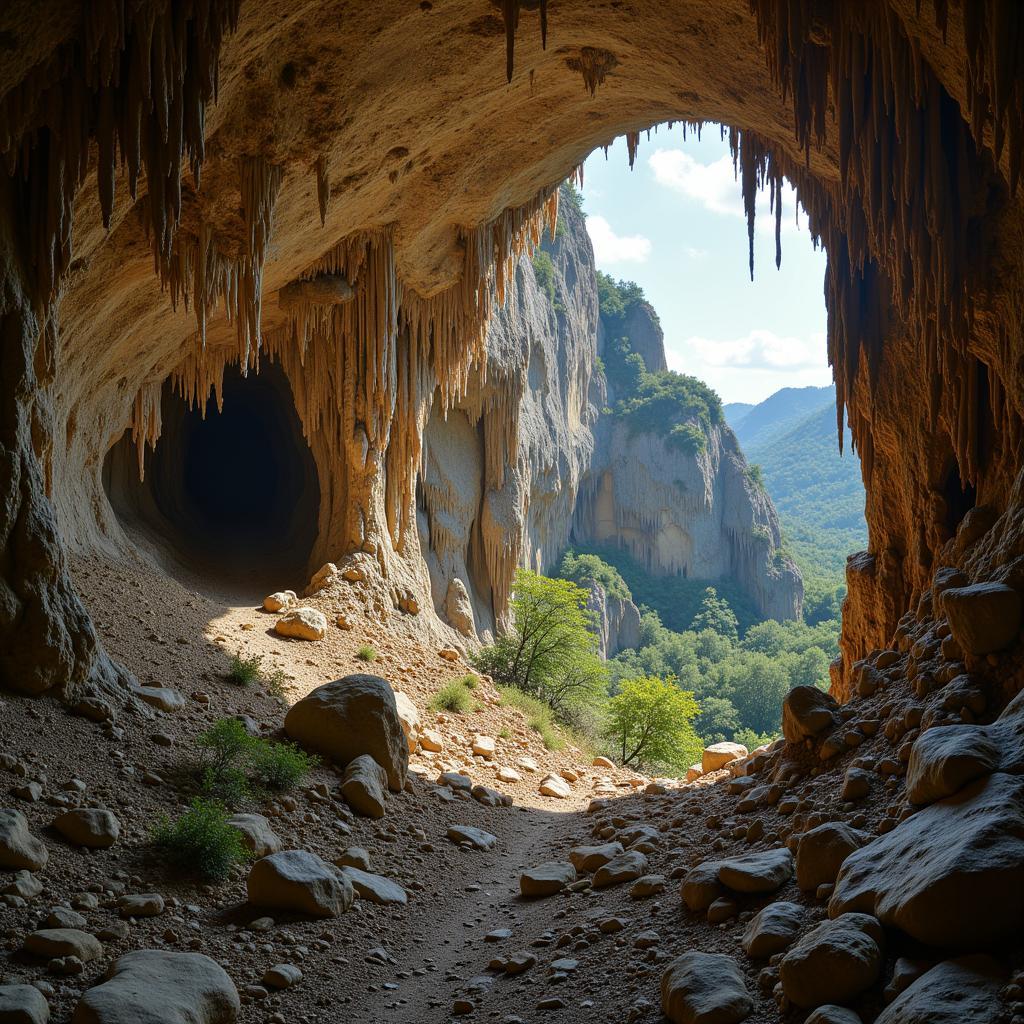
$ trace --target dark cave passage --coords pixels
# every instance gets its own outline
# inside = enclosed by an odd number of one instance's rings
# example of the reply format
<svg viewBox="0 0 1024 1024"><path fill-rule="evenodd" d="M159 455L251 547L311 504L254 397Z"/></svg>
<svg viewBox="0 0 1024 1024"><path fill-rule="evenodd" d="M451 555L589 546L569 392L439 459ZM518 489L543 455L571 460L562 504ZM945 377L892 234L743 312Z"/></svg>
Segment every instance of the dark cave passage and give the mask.
<svg viewBox="0 0 1024 1024"><path fill-rule="evenodd" d="M139 480L135 448L128 433L109 451L104 468L104 485L117 516L134 540L169 566L205 578L277 588L301 585L307 576L309 556L317 534L320 493L316 464L302 432L288 379L276 364L264 364L260 372L243 377L235 366L225 371L223 413L210 401L205 418L165 386L162 402L163 431L154 452L147 452L144 482Z"/></svg>

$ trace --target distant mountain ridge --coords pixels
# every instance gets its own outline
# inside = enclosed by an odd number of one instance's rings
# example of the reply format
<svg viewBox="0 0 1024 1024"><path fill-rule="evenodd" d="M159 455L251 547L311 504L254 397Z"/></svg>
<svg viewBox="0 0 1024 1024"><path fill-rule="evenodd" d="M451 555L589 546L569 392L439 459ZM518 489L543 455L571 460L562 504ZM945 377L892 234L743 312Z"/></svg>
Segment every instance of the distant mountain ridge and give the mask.
<svg viewBox="0 0 1024 1024"><path fill-rule="evenodd" d="M834 388L828 387L782 388L743 414L731 417L727 414L727 420L745 450L755 448L783 435L800 424L805 418L830 402L834 404Z"/></svg>

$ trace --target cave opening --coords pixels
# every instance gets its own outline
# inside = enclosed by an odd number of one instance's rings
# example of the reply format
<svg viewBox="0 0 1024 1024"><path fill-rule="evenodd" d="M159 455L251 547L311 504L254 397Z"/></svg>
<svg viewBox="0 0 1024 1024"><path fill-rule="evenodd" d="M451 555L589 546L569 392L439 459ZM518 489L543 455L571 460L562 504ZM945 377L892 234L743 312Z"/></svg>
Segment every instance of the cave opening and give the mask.
<svg viewBox="0 0 1024 1024"><path fill-rule="evenodd" d="M943 480L941 491L945 504L945 526L950 535L954 534L967 513L976 505L977 492L975 486L969 482L963 482L956 459L951 459Z"/></svg>
<svg viewBox="0 0 1024 1024"><path fill-rule="evenodd" d="M140 479L135 446L129 431L109 450L104 469L104 486L118 519L135 542L171 569L214 582L279 588L285 579L295 586L307 577L311 552L318 530L320 488L316 464L303 434L288 378L278 365L269 363L244 377L235 365L225 370L221 413L211 400L204 415L199 407L192 408L165 383L161 402L162 432L154 450L146 452L145 475Z"/></svg>

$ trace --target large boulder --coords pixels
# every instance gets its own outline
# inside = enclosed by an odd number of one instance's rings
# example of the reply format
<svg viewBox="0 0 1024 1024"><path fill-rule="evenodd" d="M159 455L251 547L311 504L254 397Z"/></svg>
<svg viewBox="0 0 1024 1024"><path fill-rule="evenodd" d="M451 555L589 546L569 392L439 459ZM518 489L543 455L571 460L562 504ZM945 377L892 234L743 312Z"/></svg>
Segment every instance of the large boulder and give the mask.
<svg viewBox="0 0 1024 1024"><path fill-rule="evenodd" d="M546 862L521 872L519 880L521 894L525 897L530 898L554 895L576 880L576 871L571 863L561 862Z"/></svg>
<svg viewBox="0 0 1024 1024"><path fill-rule="evenodd" d="M71 844L92 848L107 848L113 845L120 835L120 824L116 816L108 810L91 808L82 808L68 811L58 816L52 824Z"/></svg>
<svg viewBox="0 0 1024 1024"><path fill-rule="evenodd" d="M662 1013L674 1024L737 1024L751 1014L754 1004L736 961L729 956L690 950L673 961L662 976L660 988Z"/></svg>
<svg viewBox="0 0 1024 1024"><path fill-rule="evenodd" d="M284 910L319 918L335 917L347 911L354 900L353 885L341 872L311 852L299 850L286 850L265 857L252 864L247 881L248 900L253 906Z"/></svg>
<svg viewBox="0 0 1024 1024"><path fill-rule="evenodd" d="M800 890L815 891L819 885L834 883L842 864L849 854L865 845L870 837L866 834L842 822L837 821L824 823L802 834L799 838L796 855L796 879Z"/></svg>
<svg viewBox="0 0 1024 1024"><path fill-rule="evenodd" d="M302 745L344 766L360 755L369 754L386 772L389 788L396 793L404 787L408 770L409 750L397 708L394 692L386 680L372 675L354 674L321 686L291 707L286 716L284 726L289 736Z"/></svg>
<svg viewBox="0 0 1024 1024"><path fill-rule="evenodd" d="M400 691L394 691L396 708L408 746L410 754L414 753L419 745L421 726L419 712L412 700L404 693Z"/></svg>
<svg viewBox="0 0 1024 1024"><path fill-rule="evenodd" d="M102 983L85 992L74 1011L71 1024L232 1024L240 1013L240 1000L235 986L223 968L207 956L198 953L155 950L137 950L119 958L107 972Z"/></svg>
<svg viewBox="0 0 1024 1024"><path fill-rule="evenodd" d="M47 847L30 833L26 818L17 809L0 809L0 868L5 869L39 871L46 865L48 858Z"/></svg>
<svg viewBox="0 0 1024 1024"><path fill-rule="evenodd" d="M277 634L288 638L315 641L323 639L327 633L328 623L324 613L311 607L304 606L289 611L275 622L274 629Z"/></svg>
<svg viewBox="0 0 1024 1024"><path fill-rule="evenodd" d="M963 651L979 657L1009 647L1019 636L1022 617L1022 605L1020 597L1014 589L1003 583L987 582L946 589L942 594L941 603L953 636Z"/></svg>
<svg viewBox="0 0 1024 1024"><path fill-rule="evenodd" d="M897 997L876 1020L876 1024L963 1024L967 1022L994 1022L1002 1019L1003 1003L999 995L1007 979L1001 965L989 956L977 955L943 962L929 970Z"/></svg>
<svg viewBox="0 0 1024 1024"><path fill-rule="evenodd" d="M630 850L616 856L606 863L597 868L592 879L592 884L595 889L605 888L638 879L647 871L648 861L644 854L636 850Z"/></svg>
<svg viewBox="0 0 1024 1024"><path fill-rule="evenodd" d="M709 745L702 753L701 769L704 774L721 769L730 762L748 755L748 750L743 744L725 741Z"/></svg>
<svg viewBox="0 0 1024 1024"><path fill-rule="evenodd" d="M384 817L385 809L387 777L383 768L367 753L354 759L346 766L340 790L347 803L360 815L375 818Z"/></svg>
<svg viewBox="0 0 1024 1024"><path fill-rule="evenodd" d="M798 935L804 922L806 912L804 907L790 902L778 901L765 907L750 920L743 934L742 943L745 952L753 959L766 959L786 949Z"/></svg>
<svg viewBox="0 0 1024 1024"><path fill-rule="evenodd" d="M882 930L878 922L865 914L847 914L835 920L826 920L804 935L783 957L780 964L780 980L786 997L797 1007L809 1009L828 1004L844 1004L851 1001L874 984L880 975L883 959L881 948Z"/></svg>
<svg viewBox="0 0 1024 1024"><path fill-rule="evenodd" d="M906 779L907 799L914 804L925 805L953 795L969 783L994 771L999 765L1001 754L1000 748L984 727L969 725L955 725L929 729L918 737L911 750Z"/></svg>
<svg viewBox="0 0 1024 1024"><path fill-rule="evenodd" d="M1024 913L1024 778L997 773L969 785L954 796L931 805L901 822L896 828L851 854L842 865L828 909L833 917L852 911L874 914L879 920L928 945L955 948L985 948L1017 933Z"/></svg>
<svg viewBox="0 0 1024 1024"><path fill-rule="evenodd" d="M257 859L280 851L283 847L283 843L274 831L268 819L263 815L256 813L236 813L228 819L228 823L241 833L243 843Z"/></svg>
<svg viewBox="0 0 1024 1024"><path fill-rule="evenodd" d="M827 693L813 686L801 685L792 688L783 700L782 723L784 737L790 743L799 744L828 730L833 726L838 706L836 700Z"/></svg>
<svg viewBox="0 0 1024 1024"><path fill-rule="evenodd" d="M0 1024L47 1024L50 1017L49 1005L46 998L39 989L27 984L12 984L10 985L0 985Z"/></svg>
<svg viewBox="0 0 1024 1024"><path fill-rule="evenodd" d="M776 891L792 877L794 868L793 856L787 848L781 847L774 849L750 853L721 861L718 866L718 880L731 891L742 893L768 893Z"/></svg>

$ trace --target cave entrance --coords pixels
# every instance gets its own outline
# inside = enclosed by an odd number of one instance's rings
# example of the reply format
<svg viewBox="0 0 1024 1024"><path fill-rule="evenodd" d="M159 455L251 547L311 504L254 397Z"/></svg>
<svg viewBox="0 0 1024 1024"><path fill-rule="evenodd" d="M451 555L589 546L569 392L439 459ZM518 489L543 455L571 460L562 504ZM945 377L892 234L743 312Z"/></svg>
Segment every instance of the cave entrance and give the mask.
<svg viewBox="0 0 1024 1024"><path fill-rule="evenodd" d="M147 453L144 481L139 479L136 451L129 432L109 451L104 470L104 483L113 508L133 539L175 572L185 571L198 585L281 589L304 582L318 526L320 489L315 461L303 434L287 375L273 362L244 378L236 366L225 370L222 413L210 402L205 417L165 385L162 400L163 431L154 451Z"/></svg>

